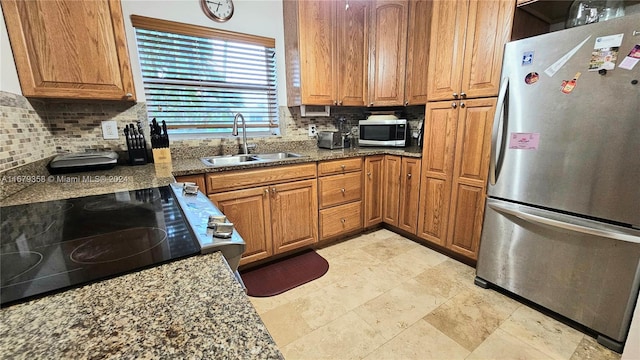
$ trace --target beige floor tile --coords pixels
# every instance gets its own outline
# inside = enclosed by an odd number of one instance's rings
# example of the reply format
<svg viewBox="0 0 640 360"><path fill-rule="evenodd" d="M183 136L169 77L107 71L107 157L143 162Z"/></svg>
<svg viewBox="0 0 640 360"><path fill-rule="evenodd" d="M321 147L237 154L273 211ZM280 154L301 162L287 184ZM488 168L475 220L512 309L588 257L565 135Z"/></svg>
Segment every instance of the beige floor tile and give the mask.
<svg viewBox="0 0 640 360"><path fill-rule="evenodd" d="M387 359L418 360L441 359L452 360L463 359L470 353L468 351L451 339L423 320L419 320L411 326L383 345L379 348L372 351L365 359L370 360Z"/></svg>
<svg viewBox="0 0 640 360"><path fill-rule="evenodd" d="M411 279L358 307L354 311L369 324L387 339L391 339L405 329L412 325L441 304L447 300L443 297L435 296L423 285L412 279Z"/></svg>
<svg viewBox="0 0 640 360"><path fill-rule="evenodd" d="M522 360L536 360L551 359L550 357L531 346L523 342L504 331L497 329L465 359L470 360L511 360L515 359Z"/></svg>
<svg viewBox="0 0 640 360"><path fill-rule="evenodd" d="M289 299L283 293L275 296L267 297L249 297L252 304L258 313L258 314L262 314L275 308L281 305L288 303Z"/></svg>
<svg viewBox="0 0 640 360"><path fill-rule="evenodd" d="M401 272L405 274L409 277L415 277L427 269L437 265L448 259L445 255L443 255L425 247L418 245L418 248L405 252L384 261L384 265L397 272Z"/></svg>
<svg viewBox="0 0 640 360"><path fill-rule="evenodd" d="M360 359L371 351L384 343L385 339L364 321L353 312L350 312L332 322L324 326L281 348L282 352L286 360L305 359Z"/></svg>
<svg viewBox="0 0 640 360"><path fill-rule="evenodd" d="M410 278L407 275L398 270L395 271L387 266L370 266L358 272L357 275L362 279L368 283L368 285L376 289L382 293L401 284Z"/></svg>
<svg viewBox="0 0 640 360"><path fill-rule="evenodd" d="M306 322L298 311L288 303L287 303L260 315L260 316L278 346L282 347L303 336L312 331L312 329Z"/></svg>
<svg viewBox="0 0 640 360"><path fill-rule="evenodd" d="M435 327L470 351L475 349L517 309L517 305L511 301L495 296L490 299L474 289L467 289L454 297L423 318Z"/></svg>
<svg viewBox="0 0 640 360"><path fill-rule="evenodd" d="M576 330L526 306L521 306L499 327L513 336L545 353L555 359L569 359L572 355L581 341L584 335Z"/></svg>
<svg viewBox="0 0 640 360"><path fill-rule="evenodd" d="M362 247L361 250L373 256L381 261L385 261L400 254L411 250L420 245L408 240L395 235L371 243Z"/></svg>
<svg viewBox="0 0 640 360"><path fill-rule="evenodd" d="M582 341L581 341L570 359L571 360L619 360L621 357L621 355L612 351L597 343L595 339L589 336L584 335Z"/></svg>
<svg viewBox="0 0 640 360"><path fill-rule="evenodd" d="M386 229L380 229L375 231L363 234L362 237L366 239L367 239L368 237L369 241L374 240L382 240L386 239L390 237L398 236L399 235L395 233ZM411 240L406 239L409 241Z"/></svg>
<svg viewBox="0 0 640 360"><path fill-rule="evenodd" d="M414 277L419 282L431 288L434 294L447 298L451 298L473 286L473 281L469 282L468 275L459 266L455 261L449 259L428 269Z"/></svg>
<svg viewBox="0 0 640 360"><path fill-rule="evenodd" d="M316 329L336 319L351 310L382 294L384 292L378 288L375 283L370 283L355 273L345 278L297 299L291 302L295 310L300 313L303 319L308 323L311 328Z"/></svg>

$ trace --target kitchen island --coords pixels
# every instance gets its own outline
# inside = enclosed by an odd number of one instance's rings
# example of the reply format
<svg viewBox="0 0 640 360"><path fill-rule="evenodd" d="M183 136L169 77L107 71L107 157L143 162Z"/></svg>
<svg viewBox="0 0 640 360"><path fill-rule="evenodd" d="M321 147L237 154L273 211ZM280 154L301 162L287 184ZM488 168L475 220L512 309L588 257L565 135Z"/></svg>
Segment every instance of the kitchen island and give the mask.
<svg viewBox="0 0 640 360"><path fill-rule="evenodd" d="M0 311L0 353L6 358L198 358L223 359L282 359L281 354L240 285L233 276L220 253L196 256L107 280L5 308Z"/></svg>

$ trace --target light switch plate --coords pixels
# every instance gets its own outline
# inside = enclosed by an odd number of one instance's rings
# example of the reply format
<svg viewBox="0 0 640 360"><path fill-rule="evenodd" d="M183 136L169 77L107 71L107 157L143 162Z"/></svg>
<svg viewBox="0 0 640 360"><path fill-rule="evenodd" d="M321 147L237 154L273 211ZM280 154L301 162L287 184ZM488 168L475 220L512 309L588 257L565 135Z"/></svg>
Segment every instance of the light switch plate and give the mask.
<svg viewBox="0 0 640 360"><path fill-rule="evenodd" d="M119 138L118 133L117 122L115 121L102 121L101 126L102 124L102 129L103 139L107 140L112 139L116 140Z"/></svg>

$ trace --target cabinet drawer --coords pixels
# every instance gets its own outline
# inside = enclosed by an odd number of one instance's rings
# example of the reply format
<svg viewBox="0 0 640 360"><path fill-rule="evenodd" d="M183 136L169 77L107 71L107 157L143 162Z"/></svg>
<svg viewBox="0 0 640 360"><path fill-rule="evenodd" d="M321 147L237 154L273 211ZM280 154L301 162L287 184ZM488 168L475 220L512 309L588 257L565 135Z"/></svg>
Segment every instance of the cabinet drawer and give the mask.
<svg viewBox="0 0 640 360"><path fill-rule="evenodd" d="M322 240L358 230L362 228L362 222L361 209L362 201L352 203L321 210L319 211L320 237Z"/></svg>
<svg viewBox="0 0 640 360"><path fill-rule="evenodd" d="M358 200L361 200L362 186L362 172L350 172L352 173L341 174L320 178L318 179L319 189L319 199L320 208L324 208L350 202Z"/></svg>
<svg viewBox="0 0 640 360"><path fill-rule="evenodd" d="M350 158L342 159L320 162L318 165L318 176L330 175L335 174L347 172L357 171L361 171L362 167L362 160L361 156L356 158Z"/></svg>
<svg viewBox="0 0 640 360"><path fill-rule="evenodd" d="M214 193L251 187L255 187L267 184L274 184L296 180L310 179L316 177L316 167L315 163L308 163L308 164L285 166L263 168L248 170L244 170L228 171L210 174L207 174L207 189L208 193Z"/></svg>

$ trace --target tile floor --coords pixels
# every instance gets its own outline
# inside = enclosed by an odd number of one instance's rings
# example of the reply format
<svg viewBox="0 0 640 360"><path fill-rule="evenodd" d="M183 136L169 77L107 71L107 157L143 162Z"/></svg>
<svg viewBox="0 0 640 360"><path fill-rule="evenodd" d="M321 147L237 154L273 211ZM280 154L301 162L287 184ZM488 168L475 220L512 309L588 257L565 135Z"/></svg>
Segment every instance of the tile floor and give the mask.
<svg viewBox="0 0 640 360"><path fill-rule="evenodd" d="M387 230L380 230L317 250L331 264L328 273L316 280L274 297L250 299L287 360L292 359L569 359L620 359L619 355L601 346L592 338L495 291L482 289L473 284L475 270L470 267Z"/></svg>

